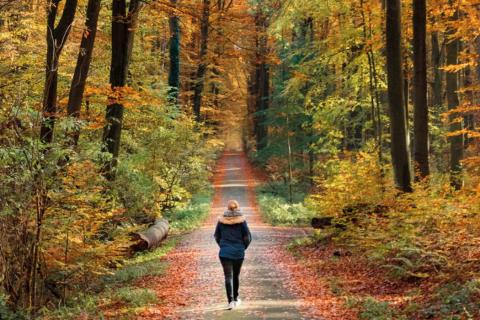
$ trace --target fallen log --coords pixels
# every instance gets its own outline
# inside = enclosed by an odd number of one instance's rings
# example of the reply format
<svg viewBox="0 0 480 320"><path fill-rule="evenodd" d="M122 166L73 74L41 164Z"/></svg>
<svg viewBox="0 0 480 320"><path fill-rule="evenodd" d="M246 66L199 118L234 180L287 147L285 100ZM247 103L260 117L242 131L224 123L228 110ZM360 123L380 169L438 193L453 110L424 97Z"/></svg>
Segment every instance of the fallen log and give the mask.
<svg viewBox="0 0 480 320"><path fill-rule="evenodd" d="M313 217L311 221L311 226L315 229L324 229L324 228L332 225L332 223L333 217Z"/></svg>
<svg viewBox="0 0 480 320"><path fill-rule="evenodd" d="M163 240L167 238L168 233L169 229L169 222L165 219L161 218L156 220L154 224L144 231L135 233L133 235L133 240L137 242L130 247L135 252L142 251L154 248L159 246Z"/></svg>
<svg viewBox="0 0 480 320"><path fill-rule="evenodd" d="M334 217L315 217L311 219L311 226L315 229L325 229L328 227L332 227L332 226L338 229L345 231L348 227L343 223L334 223Z"/></svg>

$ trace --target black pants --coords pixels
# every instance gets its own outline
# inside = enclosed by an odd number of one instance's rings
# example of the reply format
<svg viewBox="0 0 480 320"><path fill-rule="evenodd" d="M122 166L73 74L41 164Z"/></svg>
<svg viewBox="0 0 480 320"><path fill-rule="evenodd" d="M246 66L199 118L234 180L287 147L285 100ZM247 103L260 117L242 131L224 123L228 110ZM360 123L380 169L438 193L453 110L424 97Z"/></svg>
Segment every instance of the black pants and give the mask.
<svg viewBox="0 0 480 320"><path fill-rule="evenodd" d="M220 258L224 272L225 279L225 283L228 302L236 301L238 297L239 285L239 276L243 262L243 259L236 260L224 258Z"/></svg>

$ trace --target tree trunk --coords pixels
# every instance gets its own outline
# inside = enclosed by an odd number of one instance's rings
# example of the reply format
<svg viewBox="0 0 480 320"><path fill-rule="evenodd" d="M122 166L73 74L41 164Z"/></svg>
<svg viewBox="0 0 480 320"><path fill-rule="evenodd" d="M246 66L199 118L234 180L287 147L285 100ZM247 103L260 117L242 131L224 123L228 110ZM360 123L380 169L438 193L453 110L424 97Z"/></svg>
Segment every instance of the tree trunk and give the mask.
<svg viewBox="0 0 480 320"><path fill-rule="evenodd" d="M398 188L405 192L412 192L411 181L410 159L408 144L408 132L406 122L406 113L404 99L404 88L402 66L401 33L401 4L400 0L388 0L386 8L386 44L387 62L388 92L390 115L391 139L391 151L395 182Z"/></svg>
<svg viewBox="0 0 480 320"><path fill-rule="evenodd" d="M204 89L205 76L207 68L207 60L206 62L208 45L209 30L210 8L210 0L203 0L203 4L202 15L200 26L200 43L199 64L196 76L194 87L193 108L193 112L195 116L197 122L201 122L201 111L202 97Z"/></svg>
<svg viewBox="0 0 480 320"><path fill-rule="evenodd" d="M266 34L266 27L267 29L265 13L259 7L256 18L257 39L256 76L257 94L255 104L256 106L255 111L254 124L256 139L257 150L261 150L267 146L267 141L268 127L266 123L266 113L269 107L270 85L270 76L269 67L266 60L268 52L268 38Z"/></svg>
<svg viewBox="0 0 480 320"><path fill-rule="evenodd" d="M122 101L123 89L126 85L127 81L128 69L133 46L133 41L140 4L140 0L131 0L127 14L126 0L113 0L112 9L112 53L110 75L110 83L113 93L109 100L109 104L106 110L106 124L104 128L102 151L110 153L113 157L103 165L103 174L110 180L115 180L115 172L118 160L124 108Z"/></svg>
<svg viewBox="0 0 480 320"><path fill-rule="evenodd" d="M82 38L74 74L71 84L67 108L68 116L78 118L80 115L81 106L87 78L91 61L97 29L98 18L101 6L101 0L89 0L87 6L85 28ZM75 128L71 138L71 145L77 145L80 132L78 128Z"/></svg>
<svg viewBox="0 0 480 320"><path fill-rule="evenodd" d="M63 12L56 28L55 23L58 11L60 0L49 0L48 5L47 30L46 38L47 44L46 74L43 99L42 122L40 132L40 140L44 143L49 143L53 142L54 128L57 115L57 96L58 74L58 66L59 58L65 43L68 38L75 15L77 6L77 0L67 0L63 9Z"/></svg>
<svg viewBox="0 0 480 320"><path fill-rule="evenodd" d="M439 42L438 36L438 32L433 32L431 35L431 40L432 52L431 61L433 69L433 75L434 77L432 86L432 101L431 105L437 109L437 110L441 109L443 103L442 90L442 76L441 65L442 67L441 58L441 48Z"/></svg>
<svg viewBox="0 0 480 320"><path fill-rule="evenodd" d="M426 178L429 174L429 150L428 127L429 123L428 118L427 91L427 74L426 51L426 0L415 0L413 3L413 32L414 36L413 41L414 78L413 80L414 97L414 156L416 171L415 178Z"/></svg>
<svg viewBox="0 0 480 320"><path fill-rule="evenodd" d="M463 185L461 160L463 159L464 145L463 139L463 134L456 134L456 135L449 137L450 145L450 169L451 177L450 181L452 186L456 189L461 189ZM458 89L458 72L447 72L446 77L446 90L448 106L448 110L454 110L459 106ZM450 29L446 31L448 40L446 47L446 61L447 65L454 65L458 64L459 40L450 38L455 34L455 30ZM453 133L463 129L462 117L454 113L449 115L450 125L450 132ZM456 11L451 19L458 20L458 11Z"/></svg>
<svg viewBox="0 0 480 320"><path fill-rule="evenodd" d="M169 102L173 104L178 105L178 100L180 84L180 32L179 19L176 13L174 11L169 18L170 34L170 44L169 49L170 57L170 64L168 82L169 87L168 96ZM172 6L176 9L177 0L171 0Z"/></svg>

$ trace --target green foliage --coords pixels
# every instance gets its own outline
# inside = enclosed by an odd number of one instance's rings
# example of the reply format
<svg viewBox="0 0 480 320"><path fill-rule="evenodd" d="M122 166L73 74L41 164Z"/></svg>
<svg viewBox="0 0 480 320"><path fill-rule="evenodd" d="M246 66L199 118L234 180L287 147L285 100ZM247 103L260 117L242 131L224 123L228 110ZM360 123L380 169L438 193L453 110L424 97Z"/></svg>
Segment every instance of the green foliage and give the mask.
<svg viewBox="0 0 480 320"><path fill-rule="evenodd" d="M429 303L432 305L422 312L426 316L432 316L436 317L441 316L444 320L463 319L475 319L474 315L480 315L480 306L478 302L480 298L480 282L478 279L474 279L462 284L453 282L442 286L436 291L432 301Z"/></svg>
<svg viewBox="0 0 480 320"><path fill-rule="evenodd" d="M119 169L117 181L114 186L117 195L129 215L133 217L145 215L158 216L167 210L188 203L192 195L204 189L209 184L208 178L215 159L222 145L214 139L205 138L207 132L202 130L197 131L195 122L189 118L180 116L174 119L166 118L159 114L155 108L145 107L143 114L132 114L137 123L136 130L125 130L125 142L130 154L122 159ZM142 140L141 144L135 143Z"/></svg>
<svg viewBox="0 0 480 320"><path fill-rule="evenodd" d="M428 278L432 272L438 272L442 268L448 266L448 259L444 256L437 252L415 247L409 247L404 245L396 248L390 248L391 252L389 253L395 252L394 256L389 259L389 264L383 265L390 270L393 276L402 279L407 279L414 278L419 279Z"/></svg>
<svg viewBox="0 0 480 320"><path fill-rule="evenodd" d="M112 295L112 300L119 300L129 304L134 307L140 307L155 303L157 299L155 292L150 289L133 288L129 287L124 287L114 291Z"/></svg>
<svg viewBox="0 0 480 320"><path fill-rule="evenodd" d="M395 317L395 313L390 307L388 302L378 301L371 297L364 299L360 304L360 310L361 310L359 315L361 320L387 320L400 319Z"/></svg>
<svg viewBox="0 0 480 320"><path fill-rule="evenodd" d="M149 275L158 275L162 273L166 267L165 264L161 263L159 259L173 249L176 243L176 239L169 239L160 247L152 251L137 254L133 259L126 260L124 265L113 273L112 275L106 276L104 280L107 285L110 285L122 283L124 284L136 279Z"/></svg>
<svg viewBox="0 0 480 320"><path fill-rule="evenodd" d="M175 246L177 239L173 238L168 240L160 247L154 250L139 253L132 258L124 261L123 265L109 275L103 276L101 288L96 293L90 292L87 296L79 294L75 295L68 299L66 304L54 310L43 309L43 313L44 317L50 319L77 319L81 315L96 318L103 318L102 310L99 310L98 305L101 301L104 304L113 303L120 301L128 304L134 307L139 307L156 302L156 296L151 290L132 288L128 286L133 281L142 277L159 275L164 272L166 265L159 260L171 251Z"/></svg>
<svg viewBox="0 0 480 320"><path fill-rule="evenodd" d="M194 195L192 199L188 204L181 206L177 207L167 211L164 215L164 217L171 221L170 226L173 233L189 231L200 226L203 221L207 217L210 210L211 197L212 191L205 193L201 193Z"/></svg>
<svg viewBox="0 0 480 320"><path fill-rule="evenodd" d="M64 304L53 310L50 310L46 308L42 309L40 313L43 319L62 320L72 320L77 319L80 317L84 317L98 319L103 319L103 315L102 310L99 309L100 297L96 295L79 295L70 299Z"/></svg>
<svg viewBox="0 0 480 320"><path fill-rule="evenodd" d="M7 304L7 300L6 296L0 293L0 319L5 320L23 320L28 318L24 314L20 312L22 311L17 311L15 312L10 309Z"/></svg>
<svg viewBox="0 0 480 320"><path fill-rule="evenodd" d="M292 204L289 203L283 198L269 194L259 194L257 198L263 217L270 223L274 225L289 225L304 226L309 224L311 219L314 215L314 213L305 207L301 202Z"/></svg>

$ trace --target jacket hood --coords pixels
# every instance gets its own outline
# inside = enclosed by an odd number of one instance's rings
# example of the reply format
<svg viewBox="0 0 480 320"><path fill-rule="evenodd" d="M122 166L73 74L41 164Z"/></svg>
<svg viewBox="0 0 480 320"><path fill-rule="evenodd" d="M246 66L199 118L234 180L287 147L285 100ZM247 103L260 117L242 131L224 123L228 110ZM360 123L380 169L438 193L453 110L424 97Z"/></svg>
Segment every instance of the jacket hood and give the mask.
<svg viewBox="0 0 480 320"><path fill-rule="evenodd" d="M237 216L220 216L218 220L221 223L229 225L238 224L245 222L245 218L243 215L239 215Z"/></svg>
<svg viewBox="0 0 480 320"><path fill-rule="evenodd" d="M237 210L228 210L224 212L223 216L226 217L242 216L244 214L241 211Z"/></svg>

